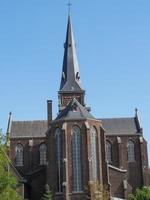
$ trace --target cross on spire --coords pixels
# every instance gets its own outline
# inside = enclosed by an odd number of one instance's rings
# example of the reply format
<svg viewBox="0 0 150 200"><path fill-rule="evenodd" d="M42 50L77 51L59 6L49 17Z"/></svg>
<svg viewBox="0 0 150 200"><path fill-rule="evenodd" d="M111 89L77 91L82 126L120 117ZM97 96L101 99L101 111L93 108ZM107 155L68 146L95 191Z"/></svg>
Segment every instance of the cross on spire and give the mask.
<svg viewBox="0 0 150 200"><path fill-rule="evenodd" d="M72 3L69 1L67 5L68 7L68 13L70 14Z"/></svg>

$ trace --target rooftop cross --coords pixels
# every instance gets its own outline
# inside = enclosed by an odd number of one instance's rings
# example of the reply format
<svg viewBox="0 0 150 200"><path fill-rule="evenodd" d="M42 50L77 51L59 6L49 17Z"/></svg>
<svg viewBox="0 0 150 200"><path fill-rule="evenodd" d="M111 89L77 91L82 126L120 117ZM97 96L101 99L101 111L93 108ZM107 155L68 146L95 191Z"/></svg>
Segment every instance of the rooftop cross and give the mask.
<svg viewBox="0 0 150 200"><path fill-rule="evenodd" d="M70 15L71 7L72 5L70 1L69 1L67 5L68 7L68 12Z"/></svg>

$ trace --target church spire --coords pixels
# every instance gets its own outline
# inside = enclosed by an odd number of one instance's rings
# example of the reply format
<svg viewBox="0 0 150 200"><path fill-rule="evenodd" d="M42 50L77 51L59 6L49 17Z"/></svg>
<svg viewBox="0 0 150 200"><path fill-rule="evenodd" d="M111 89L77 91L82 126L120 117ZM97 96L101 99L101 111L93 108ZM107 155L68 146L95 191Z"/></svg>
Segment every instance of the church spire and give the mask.
<svg viewBox="0 0 150 200"><path fill-rule="evenodd" d="M69 12L67 29L66 40L64 46L64 55L62 71L60 87L60 89L58 93L58 97L59 103L58 102L59 111L63 110L68 104L72 99L76 98L78 102L84 106L84 99L85 91L82 89L80 81L80 75L79 68L76 51L76 47L74 38L72 26L70 13Z"/></svg>
<svg viewBox="0 0 150 200"><path fill-rule="evenodd" d="M62 72L60 88L60 92L81 92L82 90L80 80L80 75L79 68L76 51L76 47L74 38L70 14L69 13L68 20L67 31L66 40L64 46L64 56Z"/></svg>

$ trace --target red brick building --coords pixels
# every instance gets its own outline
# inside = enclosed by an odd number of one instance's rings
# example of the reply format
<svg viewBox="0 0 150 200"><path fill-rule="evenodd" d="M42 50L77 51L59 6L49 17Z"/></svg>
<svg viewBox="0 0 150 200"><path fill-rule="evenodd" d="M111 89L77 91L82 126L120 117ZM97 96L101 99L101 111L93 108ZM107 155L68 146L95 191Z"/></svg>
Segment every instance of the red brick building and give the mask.
<svg viewBox="0 0 150 200"><path fill-rule="evenodd" d="M106 185L110 190L110 196L122 199L126 199L129 193L133 192L138 187L150 184L150 173L148 167L147 144L143 136L143 132L139 120L137 110L135 112L135 116L127 118L118 118L100 119L93 116L90 112L90 108L86 106L84 97L85 92L81 85L79 68L77 59L76 50L72 27L71 19L69 15L68 20L66 40L64 46L64 58L61 78L60 89L58 93L59 107L59 114L54 120L52 117L52 101L48 100L47 103L48 119L39 121L13 121L9 116L8 131L10 142L10 150L9 155L12 163L23 179L24 187L24 198L32 200L40 200L44 190L44 185L48 183L56 200L83 200L87 199L87 187L90 181L97 181L102 185Z"/></svg>

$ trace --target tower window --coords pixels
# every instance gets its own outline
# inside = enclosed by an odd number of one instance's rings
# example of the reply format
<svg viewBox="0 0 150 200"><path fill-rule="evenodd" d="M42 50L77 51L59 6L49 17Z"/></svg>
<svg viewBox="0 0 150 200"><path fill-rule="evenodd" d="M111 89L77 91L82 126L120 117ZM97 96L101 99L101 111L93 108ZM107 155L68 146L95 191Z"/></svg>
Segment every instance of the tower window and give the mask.
<svg viewBox="0 0 150 200"><path fill-rule="evenodd" d="M72 191L74 192L78 192L82 191L83 187L82 180L82 151L81 149L82 145L81 132L79 127L78 126L74 126L72 130Z"/></svg>
<svg viewBox="0 0 150 200"><path fill-rule="evenodd" d="M65 79L65 74L66 73L62 72L62 77L64 81Z"/></svg>
<svg viewBox="0 0 150 200"><path fill-rule="evenodd" d="M15 152L16 152L15 165L18 166L23 166L23 148L22 144L18 144L16 147Z"/></svg>
<svg viewBox="0 0 150 200"><path fill-rule="evenodd" d="M97 178L97 140L96 142L97 136L97 132L95 127L92 127L90 131L90 161L89 159L90 163L90 176L92 181L96 180Z"/></svg>
<svg viewBox="0 0 150 200"><path fill-rule="evenodd" d="M77 105L75 103L72 108L72 111L75 112L77 111Z"/></svg>
<svg viewBox="0 0 150 200"><path fill-rule="evenodd" d="M76 75L76 79L79 80L80 78L79 72L77 72Z"/></svg>
<svg viewBox="0 0 150 200"><path fill-rule="evenodd" d="M133 141L131 140L129 140L128 143L127 147L128 155L128 161L130 162L134 162L135 160L135 145Z"/></svg>
<svg viewBox="0 0 150 200"><path fill-rule="evenodd" d="M56 147L56 153L57 169L57 192L62 192L62 172L63 174L62 167L62 136L61 131L58 127L55 131L55 135Z"/></svg>
<svg viewBox="0 0 150 200"><path fill-rule="evenodd" d="M39 148L40 158L40 165L46 165L47 159L47 147L45 143L42 143Z"/></svg>
<svg viewBox="0 0 150 200"><path fill-rule="evenodd" d="M112 146L110 142L108 141L106 141L106 158L109 164L110 163L112 162Z"/></svg>

